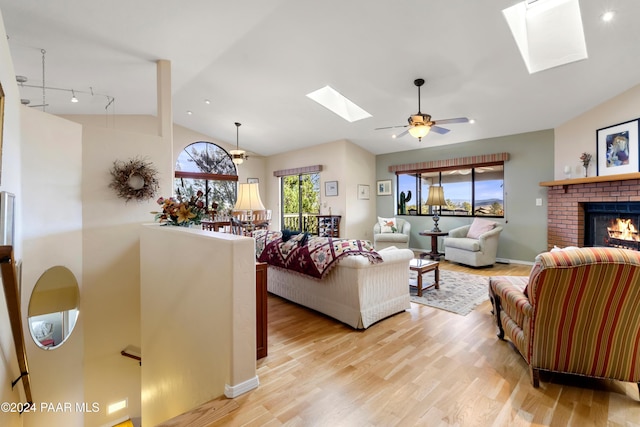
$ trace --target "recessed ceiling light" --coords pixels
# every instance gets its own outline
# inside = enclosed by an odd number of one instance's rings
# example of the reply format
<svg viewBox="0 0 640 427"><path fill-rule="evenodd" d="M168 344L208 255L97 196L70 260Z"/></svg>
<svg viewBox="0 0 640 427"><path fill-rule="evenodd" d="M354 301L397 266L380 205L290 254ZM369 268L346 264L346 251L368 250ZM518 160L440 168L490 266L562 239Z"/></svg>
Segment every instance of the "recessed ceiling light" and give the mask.
<svg viewBox="0 0 640 427"><path fill-rule="evenodd" d="M186 114L188 115L192 115L194 113L192 111L188 110L187 110Z"/></svg>
<svg viewBox="0 0 640 427"><path fill-rule="evenodd" d="M607 11L601 17L604 22L608 22L612 20L615 14L615 12L613 11Z"/></svg>
<svg viewBox="0 0 640 427"><path fill-rule="evenodd" d="M372 115L329 86L326 86L308 94L306 96L348 121L353 122L370 117Z"/></svg>
<svg viewBox="0 0 640 427"><path fill-rule="evenodd" d="M475 123L475 119L469 119L469 122L467 123L474 124Z"/></svg>
<svg viewBox="0 0 640 427"><path fill-rule="evenodd" d="M205 99L204 102L204 103L208 105L212 103L211 102L209 99Z"/></svg>

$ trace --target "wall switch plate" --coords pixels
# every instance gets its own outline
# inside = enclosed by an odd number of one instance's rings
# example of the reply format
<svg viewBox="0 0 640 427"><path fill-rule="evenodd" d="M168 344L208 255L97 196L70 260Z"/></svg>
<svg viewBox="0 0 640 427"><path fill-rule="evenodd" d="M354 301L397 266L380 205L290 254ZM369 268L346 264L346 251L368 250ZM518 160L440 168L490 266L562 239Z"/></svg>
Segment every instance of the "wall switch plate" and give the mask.
<svg viewBox="0 0 640 427"><path fill-rule="evenodd" d="M536 206L542 206L542 198L536 198Z"/></svg>

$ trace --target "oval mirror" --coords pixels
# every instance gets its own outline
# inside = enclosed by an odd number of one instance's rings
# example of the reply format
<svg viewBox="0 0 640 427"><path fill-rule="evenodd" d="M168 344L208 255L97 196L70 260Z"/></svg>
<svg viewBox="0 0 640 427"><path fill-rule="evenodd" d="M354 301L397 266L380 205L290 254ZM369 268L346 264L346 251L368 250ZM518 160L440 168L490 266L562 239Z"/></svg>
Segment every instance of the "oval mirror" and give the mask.
<svg viewBox="0 0 640 427"><path fill-rule="evenodd" d="M78 309L79 303L79 289L77 281L74 275L68 268L61 266L54 266L43 273L37 282L31 295L28 310L28 317L29 329L34 342L41 348L48 350L55 349L65 342L73 330L79 313Z"/></svg>

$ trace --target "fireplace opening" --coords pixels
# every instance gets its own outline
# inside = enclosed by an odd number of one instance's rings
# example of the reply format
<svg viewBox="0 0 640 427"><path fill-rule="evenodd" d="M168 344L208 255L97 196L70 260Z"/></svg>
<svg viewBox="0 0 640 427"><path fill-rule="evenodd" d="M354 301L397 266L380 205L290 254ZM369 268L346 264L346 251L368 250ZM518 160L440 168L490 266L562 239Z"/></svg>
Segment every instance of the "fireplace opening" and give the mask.
<svg viewBox="0 0 640 427"><path fill-rule="evenodd" d="M640 250L640 237L638 230L640 227L640 202L608 202L604 203L584 203L585 221L585 246L607 246L623 248L635 250Z"/></svg>

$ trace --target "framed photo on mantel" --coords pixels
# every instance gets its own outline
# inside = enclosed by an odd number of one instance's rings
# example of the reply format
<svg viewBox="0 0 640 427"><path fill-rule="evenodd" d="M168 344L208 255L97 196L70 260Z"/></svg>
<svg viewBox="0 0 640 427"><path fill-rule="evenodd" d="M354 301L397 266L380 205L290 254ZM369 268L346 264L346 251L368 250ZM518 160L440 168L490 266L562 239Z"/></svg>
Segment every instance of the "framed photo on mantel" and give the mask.
<svg viewBox="0 0 640 427"><path fill-rule="evenodd" d="M597 130L597 161L596 163L598 176L604 176L638 172L640 159L639 140L639 119L629 121Z"/></svg>

